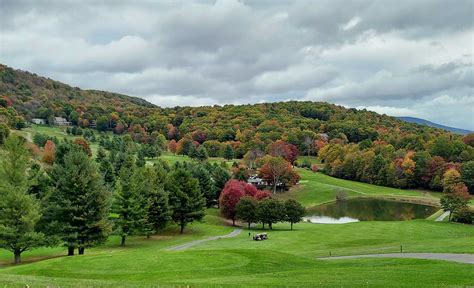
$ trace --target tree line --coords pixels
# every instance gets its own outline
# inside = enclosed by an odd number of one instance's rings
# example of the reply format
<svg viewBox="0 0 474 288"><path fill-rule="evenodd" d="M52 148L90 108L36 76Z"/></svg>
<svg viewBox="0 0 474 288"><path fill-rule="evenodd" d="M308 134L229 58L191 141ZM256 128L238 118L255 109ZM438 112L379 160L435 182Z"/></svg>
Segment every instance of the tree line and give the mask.
<svg viewBox="0 0 474 288"><path fill-rule="evenodd" d="M235 225L235 220L239 219L247 223L249 230L252 223L261 223L264 230L266 223L271 230L274 223L283 222L289 222L292 230L294 223L300 222L305 214L305 208L298 202L290 198L284 202L271 197L271 193L267 191L258 190L255 186L239 180L234 179L227 182L219 198L220 208L221 214L228 219L232 220L232 224Z"/></svg>

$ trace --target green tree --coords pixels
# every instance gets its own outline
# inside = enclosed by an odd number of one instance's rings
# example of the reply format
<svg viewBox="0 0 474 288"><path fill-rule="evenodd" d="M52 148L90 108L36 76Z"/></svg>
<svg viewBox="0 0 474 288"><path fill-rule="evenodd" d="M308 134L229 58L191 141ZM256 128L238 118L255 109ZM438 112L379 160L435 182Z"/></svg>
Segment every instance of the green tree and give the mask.
<svg viewBox="0 0 474 288"><path fill-rule="evenodd" d="M173 211L172 218L180 227L180 233L183 233L186 225L196 220L200 220L204 217L205 199L200 190L198 180L192 177L190 173L182 168L178 168L170 174L166 182L165 188L169 193L169 200Z"/></svg>
<svg viewBox="0 0 474 288"><path fill-rule="evenodd" d="M206 148L204 146L200 146L197 150L196 152L196 156L195 158L201 161L204 161L208 159L208 154Z"/></svg>
<svg viewBox="0 0 474 288"><path fill-rule="evenodd" d="M211 177L211 175L208 170L207 170L201 165L196 165L192 170L192 174L194 178L195 178L199 181L199 185L201 192L204 196L206 200L206 206L208 207L212 206L213 203L215 199L215 191L214 182Z"/></svg>
<svg viewBox="0 0 474 288"><path fill-rule="evenodd" d="M219 199L221 191L222 191L226 183L231 179L231 175L229 171L226 169L216 164L217 165L214 165L211 172L211 176L213 180L214 188L214 193L211 192L211 193L210 197L208 198L210 202L216 202L218 203L217 199ZM214 194L213 198L211 195Z"/></svg>
<svg viewBox="0 0 474 288"><path fill-rule="evenodd" d="M33 195L28 194L29 183L27 173L29 167L27 150L24 148L25 143L24 139L17 136L11 136L4 142L4 151L1 151L0 166L0 247L12 251L14 255L15 263L21 262L21 253L42 245L45 236L34 229L41 216L40 212L40 208Z"/></svg>
<svg viewBox="0 0 474 288"><path fill-rule="evenodd" d="M96 158L96 161L99 165L99 171L101 174L105 184L110 188L113 188L115 185L115 173L112 165L106 154L105 150L101 147L99 147Z"/></svg>
<svg viewBox="0 0 474 288"><path fill-rule="evenodd" d="M147 220L147 214L148 206L144 197L141 193L145 186L148 185L147 179L144 179L141 169L137 169L135 164L133 155L128 152L119 174L117 189L115 196L114 207L114 212L119 216L116 220L116 225L119 229L119 233L121 236L121 246L125 246L127 236L142 234L146 228Z"/></svg>
<svg viewBox="0 0 474 288"><path fill-rule="evenodd" d="M157 169L155 169L150 167L138 168L138 173L143 174L143 183L145 184L139 192L145 195L148 209L147 212L148 232L156 233L158 231L166 227L166 225L171 219L171 212L168 201L168 195L164 189L164 184L157 174Z"/></svg>
<svg viewBox="0 0 474 288"><path fill-rule="evenodd" d="M240 199L236 206L236 214L237 218L244 221L248 223L248 229L252 228L251 227L251 223L254 223L258 221L257 214L257 203L256 199L250 196L245 196Z"/></svg>
<svg viewBox="0 0 474 288"><path fill-rule="evenodd" d="M280 201L276 199L271 198L267 198L259 202L257 206L257 215L259 222L261 222L264 228L266 222L271 230L273 224L285 220L285 208L284 204Z"/></svg>
<svg viewBox="0 0 474 288"><path fill-rule="evenodd" d="M223 157L227 160L232 160L234 157L234 150L230 144L227 144L224 149L223 153Z"/></svg>
<svg viewBox="0 0 474 288"><path fill-rule="evenodd" d="M96 126L99 131L104 131L108 130L109 124L108 118L105 116L101 116L97 119L96 124Z"/></svg>
<svg viewBox="0 0 474 288"><path fill-rule="evenodd" d="M55 235L67 245L68 249L68 255L74 255L74 250L77 246L79 254L84 254L85 248L95 246L105 242L111 230L111 226L108 218L110 211L110 204L111 196L105 187L95 165L81 149L73 149L64 155L63 163L55 163L50 173L50 177L55 184L51 192L44 201L47 205L44 221L48 223L47 228L51 233Z"/></svg>
<svg viewBox="0 0 474 288"><path fill-rule="evenodd" d="M286 217L286 221L290 222L291 228L292 231L293 229L293 224L296 223L300 222L305 214L305 209L298 201L291 199L289 199L284 202L285 207Z"/></svg>
<svg viewBox="0 0 474 288"><path fill-rule="evenodd" d="M10 130L6 124L2 123L0 123L0 145L3 145L5 141L8 137L10 133Z"/></svg>
<svg viewBox="0 0 474 288"><path fill-rule="evenodd" d="M463 163L461 166L461 172L462 180L468 188L471 193L474 193L474 161L470 161Z"/></svg>

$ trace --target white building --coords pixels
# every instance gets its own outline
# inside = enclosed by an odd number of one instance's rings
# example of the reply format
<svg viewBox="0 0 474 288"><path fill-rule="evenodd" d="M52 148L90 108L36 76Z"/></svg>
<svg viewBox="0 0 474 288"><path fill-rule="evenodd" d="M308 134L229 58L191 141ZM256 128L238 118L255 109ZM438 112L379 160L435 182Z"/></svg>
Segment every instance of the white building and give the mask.
<svg viewBox="0 0 474 288"><path fill-rule="evenodd" d="M31 122L35 124L40 125L46 124L46 123L45 119L36 118L32 118L34 119L31 119Z"/></svg>
<svg viewBox="0 0 474 288"><path fill-rule="evenodd" d="M70 124L71 123L67 121L67 119L60 117L54 117L54 124L57 125L62 126L66 126Z"/></svg>

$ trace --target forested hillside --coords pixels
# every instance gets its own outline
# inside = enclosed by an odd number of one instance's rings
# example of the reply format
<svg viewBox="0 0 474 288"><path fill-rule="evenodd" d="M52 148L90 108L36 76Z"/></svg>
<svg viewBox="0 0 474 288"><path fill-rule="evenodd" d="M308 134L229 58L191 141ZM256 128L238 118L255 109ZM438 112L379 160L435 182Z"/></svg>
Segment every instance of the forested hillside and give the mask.
<svg viewBox="0 0 474 288"><path fill-rule="evenodd" d="M104 113L128 111L138 115L140 110L146 107L153 107L155 106L140 98L127 96L121 94L92 90L84 90L27 72L10 68L4 65L0 64L0 93L7 101L11 102L18 112L22 114L26 119L37 118L43 118L47 120L55 116L59 116L77 120L82 119L92 120L98 115Z"/></svg>
<svg viewBox="0 0 474 288"><path fill-rule="evenodd" d="M244 105L230 105L220 106L159 108L140 99L112 93L96 91L87 91L0 65L0 93L4 107L0 114L8 115L9 119L18 119L15 110L27 120L35 117L48 119L54 116L64 116L75 126L86 128L95 123L99 131L113 131L116 135L129 134L134 141L151 145L161 138L168 142L168 149L179 154L191 154L201 145L210 156L218 156L244 158L248 164L267 153L279 155L285 154L291 163L289 154L311 155L318 156L325 166L324 172L334 176L401 188L420 187L440 190L447 172L453 170L457 173L455 177L462 178L469 190L473 191L474 135L459 136L436 128L401 121L395 118L364 110L349 109L328 103L306 102L287 102Z"/></svg>

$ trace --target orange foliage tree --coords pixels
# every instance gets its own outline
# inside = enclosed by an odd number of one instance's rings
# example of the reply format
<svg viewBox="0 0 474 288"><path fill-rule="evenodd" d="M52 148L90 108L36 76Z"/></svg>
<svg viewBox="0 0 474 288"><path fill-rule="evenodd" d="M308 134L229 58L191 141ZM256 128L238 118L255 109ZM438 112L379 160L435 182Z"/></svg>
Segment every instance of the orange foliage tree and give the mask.
<svg viewBox="0 0 474 288"><path fill-rule="evenodd" d="M46 163L51 164L54 162L55 158L55 154L56 148L55 144L51 140L47 140L44 147L42 161Z"/></svg>

